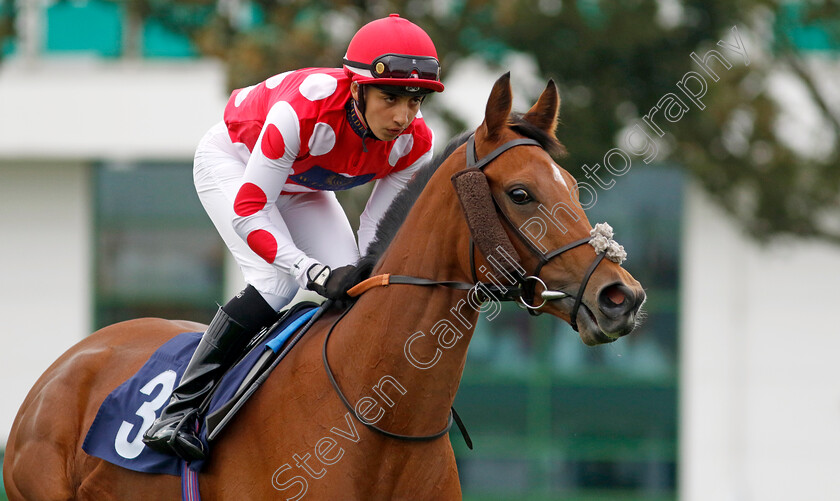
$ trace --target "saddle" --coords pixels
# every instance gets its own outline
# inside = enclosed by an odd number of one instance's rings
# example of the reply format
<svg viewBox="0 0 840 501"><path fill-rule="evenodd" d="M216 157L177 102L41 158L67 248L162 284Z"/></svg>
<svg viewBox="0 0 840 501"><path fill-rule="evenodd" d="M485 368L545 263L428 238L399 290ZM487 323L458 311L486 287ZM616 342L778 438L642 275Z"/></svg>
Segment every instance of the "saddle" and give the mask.
<svg viewBox="0 0 840 501"><path fill-rule="evenodd" d="M321 311L317 303L305 301L294 305L283 313L279 320L274 325L252 341L246 351L246 355L230 370L222 377L217 388L207 398L200 408L200 414L205 416L205 431L202 435L209 441L215 440L245 402L249 399L296 343L308 330Z"/></svg>
<svg viewBox="0 0 840 501"><path fill-rule="evenodd" d="M159 348L147 361L140 370L110 393L103 402L85 438L82 448L88 454L133 471L181 475L185 464L179 458L154 451L142 444L142 435L152 423L168 399L176 383L180 378L202 336L201 332L179 334ZM263 331L250 342L245 354L221 379L200 407L200 415L205 415L198 436L207 445L218 437L225 427L328 306L306 301L296 304L284 312L278 321L270 328ZM203 467L204 461L195 461L188 464L189 469L198 472Z"/></svg>

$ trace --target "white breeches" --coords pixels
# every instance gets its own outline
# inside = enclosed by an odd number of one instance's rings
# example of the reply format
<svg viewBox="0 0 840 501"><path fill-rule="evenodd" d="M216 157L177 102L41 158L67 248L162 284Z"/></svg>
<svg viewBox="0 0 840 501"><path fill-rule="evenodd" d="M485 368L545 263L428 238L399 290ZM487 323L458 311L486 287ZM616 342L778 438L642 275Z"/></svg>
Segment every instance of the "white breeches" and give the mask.
<svg viewBox="0 0 840 501"><path fill-rule="evenodd" d="M194 165L194 179L199 199L242 271L245 281L259 291L270 305L278 311L292 299L299 288L293 276L280 268L276 263L281 261L289 269L293 260L303 253L333 268L354 263L359 259L359 253L352 229L342 208L332 192L316 192L279 196L270 217L286 241L278 243L279 252L275 264L270 264L256 254L231 226L234 216L233 205L244 174L247 155L244 145L232 145L224 125L220 123L213 127L202 139L196 151Z"/></svg>

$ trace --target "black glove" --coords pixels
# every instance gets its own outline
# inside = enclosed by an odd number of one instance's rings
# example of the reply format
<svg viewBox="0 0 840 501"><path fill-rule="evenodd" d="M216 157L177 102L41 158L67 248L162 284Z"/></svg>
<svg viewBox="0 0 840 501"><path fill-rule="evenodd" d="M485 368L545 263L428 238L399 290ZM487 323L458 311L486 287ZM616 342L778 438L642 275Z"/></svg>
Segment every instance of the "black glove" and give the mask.
<svg viewBox="0 0 840 501"><path fill-rule="evenodd" d="M322 296L334 300L347 299L346 292L354 285L348 278L356 272L356 265L347 265L331 270L327 265L316 264L311 266L307 272L307 289L313 291Z"/></svg>

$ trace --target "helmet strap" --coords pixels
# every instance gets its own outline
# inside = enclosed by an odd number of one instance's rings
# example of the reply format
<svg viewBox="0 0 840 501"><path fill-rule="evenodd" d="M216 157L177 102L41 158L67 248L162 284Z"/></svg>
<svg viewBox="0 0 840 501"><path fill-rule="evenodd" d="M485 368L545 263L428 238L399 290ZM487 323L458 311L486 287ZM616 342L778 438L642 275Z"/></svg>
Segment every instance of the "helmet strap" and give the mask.
<svg viewBox="0 0 840 501"><path fill-rule="evenodd" d="M364 153L368 151L365 142L368 137L378 141L381 140L372 133L366 116L366 105L365 98L367 90L367 85L362 84L358 84L358 99L355 100L355 106L365 127L365 132L362 138L362 145Z"/></svg>
<svg viewBox="0 0 840 501"><path fill-rule="evenodd" d="M357 84L357 95L358 97L355 101L356 107L361 119L362 119L366 128L368 127L367 120L365 116L366 110L365 96L366 92L366 86L362 84Z"/></svg>

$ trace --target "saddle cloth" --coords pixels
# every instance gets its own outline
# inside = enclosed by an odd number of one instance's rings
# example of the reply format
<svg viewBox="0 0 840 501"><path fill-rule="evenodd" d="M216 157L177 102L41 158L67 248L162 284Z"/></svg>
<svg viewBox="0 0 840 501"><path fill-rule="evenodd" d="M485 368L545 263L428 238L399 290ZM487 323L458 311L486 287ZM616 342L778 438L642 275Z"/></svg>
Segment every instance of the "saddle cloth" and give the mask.
<svg viewBox="0 0 840 501"><path fill-rule="evenodd" d="M182 333L171 339L154 352L140 370L110 393L102 403L83 443L83 450L90 455L131 470L146 473L181 475L184 462L180 458L160 453L145 446L142 441L143 434L159 415L184 372L203 334L199 332ZM283 320L272 328L266 339L258 344L234 367L224 375L212 396L207 415L211 414L224 406L234 397L245 379L267 350L277 353L285 341L317 311L317 304L307 303L290 310ZM205 461L192 461L188 466L191 470L200 471ZM203 418L199 437L208 446Z"/></svg>

